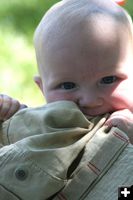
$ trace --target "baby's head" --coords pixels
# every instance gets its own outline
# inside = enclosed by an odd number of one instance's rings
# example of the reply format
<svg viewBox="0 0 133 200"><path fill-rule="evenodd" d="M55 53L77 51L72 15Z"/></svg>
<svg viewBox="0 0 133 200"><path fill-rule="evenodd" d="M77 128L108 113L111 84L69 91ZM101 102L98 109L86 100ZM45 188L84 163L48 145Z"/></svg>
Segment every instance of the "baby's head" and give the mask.
<svg viewBox="0 0 133 200"><path fill-rule="evenodd" d="M37 59L40 75L40 77L36 78L36 81L45 96L47 102L52 102L60 100L70 100L76 103L84 114L91 115L96 115L121 109L128 108L133 111L133 96L132 92L133 78L132 68L133 48L132 22L128 14L112 0L63 0L51 8L42 19L35 33L35 46Z"/></svg>

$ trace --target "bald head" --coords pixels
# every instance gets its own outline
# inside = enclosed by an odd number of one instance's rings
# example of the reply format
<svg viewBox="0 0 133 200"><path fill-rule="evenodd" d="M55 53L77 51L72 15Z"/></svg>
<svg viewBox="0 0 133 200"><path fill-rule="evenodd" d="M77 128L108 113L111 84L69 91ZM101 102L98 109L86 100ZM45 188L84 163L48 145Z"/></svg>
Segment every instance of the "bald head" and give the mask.
<svg viewBox="0 0 133 200"><path fill-rule="evenodd" d="M132 35L132 31L131 20L128 14L119 6L112 0L63 0L52 7L45 15L42 19L35 32L35 38L34 36L36 54L37 56L37 60L39 68L43 67L42 62L44 61L45 53L50 49L56 50L63 42L69 44L76 36L78 40L77 33L87 31L90 35L94 35L98 33L102 33L101 31L103 28L104 33L108 32L107 36L113 37L117 29L121 27L121 30L124 29L126 30L128 35ZM102 40L102 34L98 36L100 36Z"/></svg>

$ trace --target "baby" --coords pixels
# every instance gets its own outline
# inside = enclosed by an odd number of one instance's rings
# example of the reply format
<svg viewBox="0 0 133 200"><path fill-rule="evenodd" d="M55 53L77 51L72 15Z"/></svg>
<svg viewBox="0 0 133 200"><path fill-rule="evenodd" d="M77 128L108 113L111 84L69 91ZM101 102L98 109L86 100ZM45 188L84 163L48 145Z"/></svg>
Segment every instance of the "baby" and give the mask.
<svg viewBox="0 0 133 200"><path fill-rule="evenodd" d="M107 113L113 113L107 122L107 125L112 126L119 126L123 131L129 130L132 125L133 118L132 114L133 110L133 91L132 93L133 77L132 69L133 61L133 42L132 23L129 15L119 6L112 0L63 0L51 8L42 19L35 33L35 38L34 36L36 55L40 76L35 76L35 81L41 90L46 99L47 103L62 100L67 100L75 102L83 113L88 116L95 116ZM19 108L18 105L13 107L15 111Z"/></svg>
<svg viewBox="0 0 133 200"><path fill-rule="evenodd" d="M47 12L41 21L35 33L35 47L40 76L35 78L36 83L37 83L45 96L48 103L60 100L65 100L74 101L85 115L89 115L94 116L106 113L113 113L107 124L118 126L126 131L125 129L130 127L129 124L133 119L131 112L133 112L133 91L132 93L133 78L132 68L133 62L133 37L131 20L128 14L112 0L63 0ZM123 123L120 122L122 118Z"/></svg>
<svg viewBox="0 0 133 200"><path fill-rule="evenodd" d="M133 48L133 43L132 26L130 18L127 13L112 0L63 0L50 9L41 21L35 33L35 48L40 76L35 76L35 81L41 90L47 101L48 105L37 108L33 108L24 109L5 122L1 123L0 136L0 192L2 199L22 199L27 200L31 199L44 200L48 199L89 200L117 199L118 195L118 188L124 185L131 186L133 182L133 176L131 175L133 170L133 134L133 94L132 90L133 80L132 66ZM1 110L4 114L4 107L7 107L4 115L4 120L8 118L15 112L21 108L21 104L8 97L2 96Z"/></svg>

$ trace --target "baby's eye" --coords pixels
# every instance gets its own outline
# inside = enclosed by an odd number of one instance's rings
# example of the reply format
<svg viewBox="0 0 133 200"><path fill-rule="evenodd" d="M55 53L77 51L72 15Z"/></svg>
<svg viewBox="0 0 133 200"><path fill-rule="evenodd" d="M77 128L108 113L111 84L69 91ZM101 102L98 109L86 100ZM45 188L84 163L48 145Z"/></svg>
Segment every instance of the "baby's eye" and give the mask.
<svg viewBox="0 0 133 200"><path fill-rule="evenodd" d="M108 76L103 78L102 78L100 82L100 84L111 84L117 81L118 79L118 77L114 76Z"/></svg>
<svg viewBox="0 0 133 200"><path fill-rule="evenodd" d="M75 88L76 86L76 84L72 82L65 82L61 84L60 87L61 89L70 90Z"/></svg>

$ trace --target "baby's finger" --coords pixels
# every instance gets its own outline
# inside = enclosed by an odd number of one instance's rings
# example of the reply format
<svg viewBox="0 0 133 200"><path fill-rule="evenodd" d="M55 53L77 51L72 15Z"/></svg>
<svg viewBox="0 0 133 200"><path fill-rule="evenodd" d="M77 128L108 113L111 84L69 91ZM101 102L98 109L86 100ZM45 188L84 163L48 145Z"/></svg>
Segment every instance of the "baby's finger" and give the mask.
<svg viewBox="0 0 133 200"><path fill-rule="evenodd" d="M19 110L20 106L20 104L17 100L11 99L10 103L10 107L6 110L3 112L3 120L6 120L10 118L13 114Z"/></svg>
<svg viewBox="0 0 133 200"><path fill-rule="evenodd" d="M18 110L23 109L27 107L25 104L20 104L17 100L13 99L12 98L12 102L10 103L12 103L10 107L10 108L6 114L5 113L4 120L10 119L8 118L12 117L12 115L14 115Z"/></svg>
<svg viewBox="0 0 133 200"><path fill-rule="evenodd" d="M8 96L6 95L2 95L1 93L0 98L0 119L3 119L8 112L12 103L12 99Z"/></svg>

